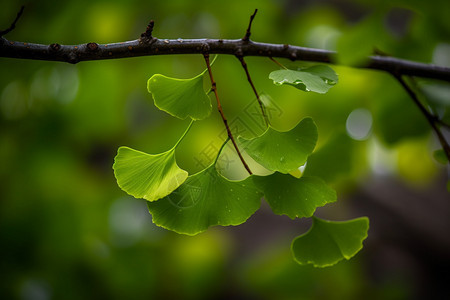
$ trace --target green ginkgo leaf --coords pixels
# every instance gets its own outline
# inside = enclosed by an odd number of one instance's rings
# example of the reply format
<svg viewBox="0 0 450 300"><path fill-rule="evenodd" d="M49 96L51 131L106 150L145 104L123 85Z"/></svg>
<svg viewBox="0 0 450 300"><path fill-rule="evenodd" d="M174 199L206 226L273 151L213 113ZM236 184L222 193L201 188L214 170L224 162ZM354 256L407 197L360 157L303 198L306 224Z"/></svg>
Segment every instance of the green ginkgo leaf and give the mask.
<svg viewBox="0 0 450 300"><path fill-rule="evenodd" d="M345 258L347 260L354 256L362 247L362 242L366 239L369 226L369 221L367 217L364 217L342 222L338 222L323 220L313 216L313 223L309 231L302 235L295 238L291 245L291 249L295 260L301 264L312 264L316 267L324 267L333 265Z"/></svg>
<svg viewBox="0 0 450 300"><path fill-rule="evenodd" d="M187 179L188 175L186 171L179 168L175 159L175 147L168 151L160 154L153 155L142 152L126 147L120 147L113 166L115 177L120 188L136 198L143 198L149 201L154 201L166 196L176 189Z"/></svg>
<svg viewBox="0 0 450 300"><path fill-rule="evenodd" d="M323 94L328 92L328 90L338 82L338 77L334 70L327 66L322 65L318 65L303 69L297 70L291 70L287 69L274 71L269 74L269 78L273 80L274 84L279 85L287 84L295 87L303 91L310 91Z"/></svg>
<svg viewBox="0 0 450 300"><path fill-rule="evenodd" d="M210 99L203 89L203 73L193 78L187 79L182 79L172 78L159 74L153 75L148 81L147 86L148 90L152 95L154 100L155 106L171 115L181 119L189 117L194 120L199 120L204 119L210 115L212 107Z"/></svg>
<svg viewBox="0 0 450 300"><path fill-rule="evenodd" d="M260 206L260 200L263 194L254 185L250 177L242 181L231 181L225 178L217 172L213 164L210 167L194 175L188 177L186 181L176 190L171 194L166 197L155 202L147 203L153 222L157 225L176 232L189 235L194 235L206 230L209 226L219 225L223 226L243 224Z"/></svg>
<svg viewBox="0 0 450 300"><path fill-rule="evenodd" d="M253 179L256 185L264 192L264 196L275 214L286 215L293 219L297 217L311 217L315 211L317 207L323 206L328 203L335 202L337 198L334 190L326 185L321 179L314 177L306 177L296 178L288 174L283 174L277 172L268 176L254 176Z"/></svg>
<svg viewBox="0 0 450 300"><path fill-rule="evenodd" d="M318 136L317 127L311 118L305 118L292 129L286 132L280 132L270 127L260 136L249 140L239 137L239 140L246 152L257 162L269 170L276 171L283 173L287 173L303 165L314 149L317 141Z"/></svg>

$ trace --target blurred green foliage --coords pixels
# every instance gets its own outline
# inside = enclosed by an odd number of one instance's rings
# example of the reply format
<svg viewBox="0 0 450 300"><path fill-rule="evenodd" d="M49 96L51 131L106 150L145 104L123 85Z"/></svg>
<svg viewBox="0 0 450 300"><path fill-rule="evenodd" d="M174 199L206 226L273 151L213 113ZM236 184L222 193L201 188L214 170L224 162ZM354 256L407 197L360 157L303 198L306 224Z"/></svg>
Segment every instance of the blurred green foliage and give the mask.
<svg viewBox="0 0 450 300"><path fill-rule="evenodd" d="M145 83L156 72L172 77L191 78L205 69L202 55L179 55L87 62L76 65L0 58L0 299L147 299L151 298L200 299L243 297L262 299L360 299L369 293L373 299L407 299L414 283L407 280L393 281L394 285L370 282L369 274L364 268L364 251L353 261L341 263L330 269L315 269L296 265L285 245L305 228L294 222L297 231L285 241L272 240L248 253L241 253L235 233L241 229L213 229L192 238L163 230L153 225L144 202L127 197L117 186L111 166L118 147L124 145L150 153L160 153L170 148L188 125L188 121L177 120L155 108ZM26 1L25 11L15 30L5 37L11 40L45 43L77 44L94 41L99 43L123 41L137 38L151 18L155 20L154 36L168 38L239 38L243 36L250 15L256 7L259 11L253 24L252 40L333 49L342 47L343 57L368 53L376 49L401 58L448 65L448 46L450 42L449 0L422 1L319 1L223 1L66 1L57 5L54 0ZM270 96L274 104L272 122L277 130L288 130L306 115L313 118L319 129L318 159L310 158L311 174L323 175L341 194L380 170L414 184L425 185L443 168L432 160L432 153L438 146L417 109L388 74L342 67L334 67L339 76L339 83L325 95L302 93L291 87L273 85L268 75L279 68L266 58L250 58L246 60L258 90ZM213 68L222 104L229 120L248 124L248 133L258 134L258 125L251 113L254 96L239 62L233 57L219 56ZM219 136L223 134L222 121L213 110L212 116L192 128L189 143L181 143L177 156L180 166L193 174L213 160L204 150L219 151ZM357 108L367 108L373 115L373 127L365 140L355 141L345 136L348 115ZM7 28L22 4L18 1L4 0L0 6L0 28ZM450 116L447 93L433 93L433 102L442 116ZM282 61L288 68L309 67L309 63ZM418 85L429 93L434 83L419 81ZM239 164L233 157L228 165Z"/></svg>

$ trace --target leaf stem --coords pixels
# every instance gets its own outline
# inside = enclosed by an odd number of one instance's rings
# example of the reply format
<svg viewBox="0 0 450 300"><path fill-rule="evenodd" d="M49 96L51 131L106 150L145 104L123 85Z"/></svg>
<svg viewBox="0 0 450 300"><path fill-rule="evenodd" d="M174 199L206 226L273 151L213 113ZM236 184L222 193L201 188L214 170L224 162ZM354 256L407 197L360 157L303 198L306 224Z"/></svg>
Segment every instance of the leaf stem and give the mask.
<svg viewBox="0 0 450 300"><path fill-rule="evenodd" d="M212 87L212 89L214 92L216 98L218 110L220 114L224 124L227 131L228 138L230 138L237 153L243 165L249 174L252 175L252 173L250 169L244 159L240 151L234 138L228 125L228 122L224 114L218 95L217 90L216 83L214 80L212 72L209 58L209 54L205 52L203 55L206 63L211 83Z"/></svg>
<svg viewBox="0 0 450 300"><path fill-rule="evenodd" d="M269 59L273 61L275 63L280 67L286 70L289 68L287 68L272 57L269 57Z"/></svg>
<svg viewBox="0 0 450 300"><path fill-rule="evenodd" d="M253 83L246 63L243 57L244 56L236 56L239 60L241 63L241 64L244 69L247 76L247 79L255 95L261 110L266 126L267 127L269 126L270 122L266 114L264 104L260 98L260 97Z"/></svg>
<svg viewBox="0 0 450 300"><path fill-rule="evenodd" d="M219 150L214 162L214 166L216 164L222 151L226 145L227 143L230 139L228 136L227 138L224 142Z"/></svg>
<svg viewBox="0 0 450 300"><path fill-rule="evenodd" d="M191 121L189 125L178 141L176 143L172 149L176 148L179 144L184 138L187 134L192 126L194 122L194 120L191 120Z"/></svg>
<svg viewBox="0 0 450 300"><path fill-rule="evenodd" d="M429 112L420 101L415 93L408 85L403 79L401 75L394 73L392 74L402 86L409 95L413 101L418 107L426 118L428 122L436 134L449 162L450 162L450 147L440 129L437 125L439 123L434 115Z"/></svg>

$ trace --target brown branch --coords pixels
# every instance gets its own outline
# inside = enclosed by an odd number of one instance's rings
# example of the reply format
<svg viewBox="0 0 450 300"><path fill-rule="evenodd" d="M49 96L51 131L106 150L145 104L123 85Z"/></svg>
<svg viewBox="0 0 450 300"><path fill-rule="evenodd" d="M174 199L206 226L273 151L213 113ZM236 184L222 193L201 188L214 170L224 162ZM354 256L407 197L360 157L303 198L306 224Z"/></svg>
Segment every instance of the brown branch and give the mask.
<svg viewBox="0 0 450 300"><path fill-rule="evenodd" d="M153 37L151 41L140 39L118 43L104 44L98 44L97 51L90 51L86 44L72 45L59 45L55 48L48 45L11 41L0 36L0 57L53 61L59 61L73 63L85 61L126 58L144 56L183 54L202 54L204 45L208 46L210 54L218 54L267 57L287 58L293 61L297 60L324 63L331 63L335 62L336 53L332 51L281 44L260 43L251 41L246 42L241 39L234 40L212 39L158 39ZM411 76L438 79L450 82L450 68L410 61L392 57L369 56L367 64L356 67L383 71Z"/></svg>
<svg viewBox="0 0 450 300"><path fill-rule="evenodd" d="M265 121L266 126L268 127L270 123L265 111L265 107L256 89L255 85L254 85L249 72L248 69L247 65L243 57L241 56L236 56L239 60L246 73L247 79L255 95L257 100L260 107L261 112Z"/></svg>
<svg viewBox="0 0 450 300"><path fill-rule="evenodd" d="M224 124L227 131L228 138L232 141L234 147L243 165L249 174L252 175L252 173L249 167L245 161L239 149L230 129L228 125L228 122L224 114L219 98L217 91L216 83L213 77L209 58L209 54L205 52L203 55L206 63L211 83L212 87L211 89L214 91L215 96L217 103L218 110L220 114Z"/></svg>
<svg viewBox="0 0 450 300"><path fill-rule="evenodd" d="M250 40L251 30L252 23L254 19L254 17L255 17L258 10L256 8L254 12L250 17L250 19L248 27L246 31L246 33L242 39L243 41L248 42Z"/></svg>
<svg viewBox="0 0 450 300"><path fill-rule="evenodd" d="M208 47L208 54L222 54L244 56L253 56L286 58L293 61L298 60L325 63L335 63L336 52L332 51L281 44L261 43L250 41L251 29L252 22L256 14L257 9L250 18L246 34L242 39L234 40L212 39L179 39L175 40L165 39L158 39L152 36L154 22L150 21L145 32L136 40L106 44L89 43L76 45L62 45L55 43L48 45L30 43L26 42L10 41L0 35L0 57L67 62L73 64L84 61L127 58L131 57L178 54L202 54L204 45ZM404 75L437 79L450 81L450 68L405 60L397 58L375 55L367 58L367 63L357 67L384 71ZM12 30L23 11L22 8L10 28L2 32L2 35Z"/></svg>
<svg viewBox="0 0 450 300"><path fill-rule="evenodd" d="M393 75L406 91L409 95L413 101L418 107L426 118L428 122L436 134L443 149L449 162L450 162L450 147L440 129L437 125L436 117L430 113L419 100L416 94L408 85L403 79L401 75L393 73Z"/></svg>
<svg viewBox="0 0 450 300"><path fill-rule="evenodd" d="M24 6L21 6L21 8L17 14L15 19L11 25L10 26L10 27L5 30L1 31L0 32L0 37L7 34L8 33L15 29L15 26L17 22L21 16L24 10Z"/></svg>

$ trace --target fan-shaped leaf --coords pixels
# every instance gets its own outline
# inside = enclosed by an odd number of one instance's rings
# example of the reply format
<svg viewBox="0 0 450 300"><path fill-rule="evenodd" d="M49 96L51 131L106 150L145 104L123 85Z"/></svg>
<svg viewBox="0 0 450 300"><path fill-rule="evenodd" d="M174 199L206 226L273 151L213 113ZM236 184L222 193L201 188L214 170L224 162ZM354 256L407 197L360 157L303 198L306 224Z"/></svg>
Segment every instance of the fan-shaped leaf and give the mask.
<svg viewBox="0 0 450 300"><path fill-rule="evenodd" d="M179 168L175 159L175 148L161 154L153 155L142 152L126 147L120 147L113 166L115 176L120 188L129 194L137 198L143 198L149 201L154 201L166 196L179 187L185 181L188 176L187 172Z"/></svg>
<svg viewBox="0 0 450 300"><path fill-rule="evenodd" d="M293 219L297 217L311 217L315 211L317 207L323 206L328 203L336 201L336 192L325 184L321 179L314 177L306 177L296 178L288 174L281 174L277 172L268 176L257 176L253 177L255 184L264 192L264 196L275 214L286 215Z"/></svg>
<svg viewBox="0 0 450 300"><path fill-rule="evenodd" d="M310 91L324 94L333 86L338 82L338 77L336 73L330 67L322 65L318 65L303 69L297 70L280 70L274 71L269 74L269 78L273 80L275 84L279 85L286 84L291 85L301 90L306 91Z"/></svg>
<svg viewBox="0 0 450 300"><path fill-rule="evenodd" d="M210 167L196 174L191 176L176 190L171 194L166 197L155 202L148 203L148 207L155 224L178 233L194 235L206 230L209 226L220 225L224 226L231 225L238 225L246 221L259 207L262 194L254 185L250 177L242 181L230 181L219 174L216 170L213 164Z"/></svg>
<svg viewBox="0 0 450 300"><path fill-rule="evenodd" d="M278 171L282 173L287 173L303 165L306 161L307 157L311 154L315 147L318 135L316 126L311 118L305 118L289 131L285 132L280 132L270 127L260 136L249 140L239 137L239 140L248 154L256 161L267 169L274 171Z"/></svg>
<svg viewBox="0 0 450 300"><path fill-rule="evenodd" d="M148 81L147 87L149 92L152 94L155 105L161 110L165 111L171 115L184 120L188 116L194 120L198 120L203 119L209 116L212 108L210 99L205 92L203 88L203 73L191 79L182 79L172 78L159 74L153 75Z"/></svg>
<svg viewBox="0 0 450 300"><path fill-rule="evenodd" d="M364 217L342 222L336 222L324 220L314 217L312 226L308 232L294 239L291 247L295 260L301 264L312 264L316 267L323 267L330 266L345 258L347 260L354 256L362 247L362 243L367 236L367 232L369 227L369 221L367 217Z"/></svg>

